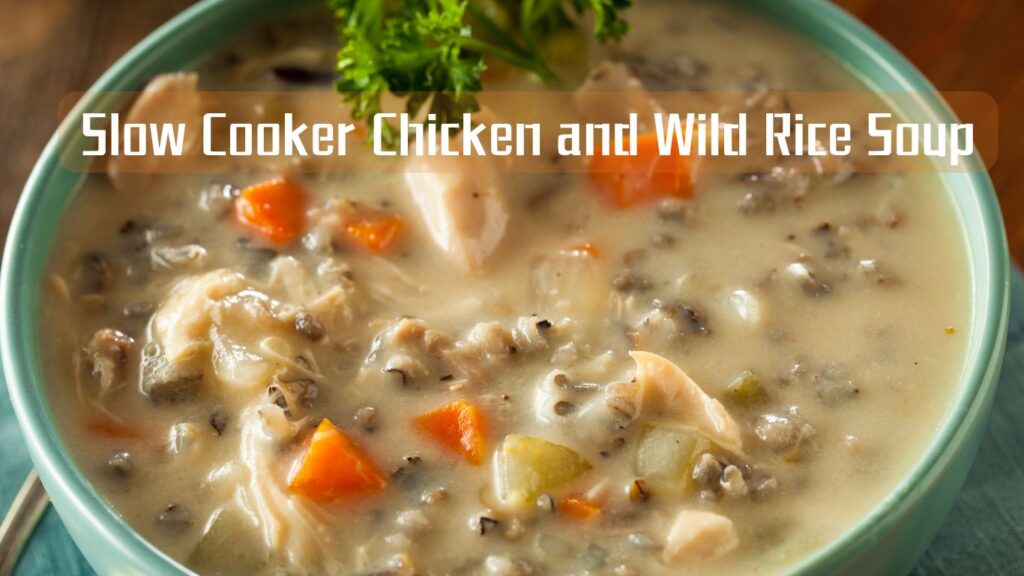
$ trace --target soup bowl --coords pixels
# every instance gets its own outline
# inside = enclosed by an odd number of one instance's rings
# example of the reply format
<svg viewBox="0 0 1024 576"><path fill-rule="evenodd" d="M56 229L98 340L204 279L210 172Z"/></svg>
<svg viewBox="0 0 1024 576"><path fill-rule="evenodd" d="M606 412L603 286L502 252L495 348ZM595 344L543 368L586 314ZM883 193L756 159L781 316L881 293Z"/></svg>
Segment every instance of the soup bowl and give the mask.
<svg viewBox="0 0 1024 576"><path fill-rule="evenodd" d="M188 68L235 33L312 0L206 0L188 9L146 38L103 75L69 115L62 130L49 142L29 178L14 217L0 274L0 347L3 374L32 459L68 531L98 574L180 575L190 572L135 533L101 498L79 470L61 438L43 381L39 319L40 287L49 251L63 212L82 177L59 161L76 143L58 135L73 132L82 110L104 110L103 93L135 90L155 74ZM970 262L972 315L966 359L954 397L925 452L913 455L914 463L899 484L849 529L790 568L792 574L905 574L911 569L941 525L963 483L984 430L1002 360L1008 316L1009 261L1002 222L992 185L978 157L971 157L967 170L941 174L941 190L953 203ZM735 4L769 19L830 53L875 91L913 93L911 109L902 110L908 117L936 122L955 122L952 112L923 76L889 45L849 15L824 0L735 0Z"/></svg>

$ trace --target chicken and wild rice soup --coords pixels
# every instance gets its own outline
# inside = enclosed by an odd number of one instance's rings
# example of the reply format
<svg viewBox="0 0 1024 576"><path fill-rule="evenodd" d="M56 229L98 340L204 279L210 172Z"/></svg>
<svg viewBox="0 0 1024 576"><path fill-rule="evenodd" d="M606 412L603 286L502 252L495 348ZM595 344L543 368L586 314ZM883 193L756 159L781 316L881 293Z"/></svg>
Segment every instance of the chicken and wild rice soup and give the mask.
<svg viewBox="0 0 1024 576"><path fill-rule="evenodd" d="M489 158L411 158L397 170L366 150L355 149L344 172L292 161L218 173L138 175L111 157L102 172L85 176L55 242L43 291L42 326L49 388L66 444L97 491L145 539L199 574L615 574L741 574L781 572L836 537L880 502L918 459L939 424L961 372L969 318L969 272L956 217L933 174L872 172L857 164L816 174L795 157L738 174L706 172L682 162L678 174L631 174L628 161L614 174L569 169L529 174L500 173ZM853 75L802 41L722 3L648 1L630 9L631 34L614 43L553 37L550 62L576 92L568 117L614 115L613 107L588 91L629 89L619 106L657 106L658 90L739 90L747 95L738 106L798 108L785 90L864 90ZM329 12L306 10L258 27L186 72L154 78L127 111L136 121L194 104L202 89L261 91L330 90L338 47ZM483 73L489 87L537 87L536 75L497 65ZM272 114L273 102L237 114Z"/></svg>

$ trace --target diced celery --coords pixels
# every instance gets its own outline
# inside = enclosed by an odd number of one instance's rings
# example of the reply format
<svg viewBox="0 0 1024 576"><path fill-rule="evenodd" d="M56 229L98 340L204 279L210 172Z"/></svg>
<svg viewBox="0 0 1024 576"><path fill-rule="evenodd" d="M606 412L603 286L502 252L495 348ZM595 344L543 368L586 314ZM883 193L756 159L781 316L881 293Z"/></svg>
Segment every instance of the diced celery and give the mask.
<svg viewBox="0 0 1024 576"><path fill-rule="evenodd" d="M749 405L761 402L766 399L767 393L756 376L751 371L745 371L736 378L730 385L727 390L726 395L732 402L742 405Z"/></svg>
<svg viewBox="0 0 1024 576"><path fill-rule="evenodd" d="M528 508L534 506L537 498L543 493L564 486L577 477L591 469L591 464L583 457L571 449L543 439L513 434L505 437L503 444L496 460L496 477L499 496L506 505L515 508Z"/></svg>
<svg viewBox="0 0 1024 576"><path fill-rule="evenodd" d="M700 455L710 448L710 443L706 437L695 429L668 424L646 423L642 430L636 454L635 469L637 475L650 481L667 483L688 490L692 482L692 471Z"/></svg>

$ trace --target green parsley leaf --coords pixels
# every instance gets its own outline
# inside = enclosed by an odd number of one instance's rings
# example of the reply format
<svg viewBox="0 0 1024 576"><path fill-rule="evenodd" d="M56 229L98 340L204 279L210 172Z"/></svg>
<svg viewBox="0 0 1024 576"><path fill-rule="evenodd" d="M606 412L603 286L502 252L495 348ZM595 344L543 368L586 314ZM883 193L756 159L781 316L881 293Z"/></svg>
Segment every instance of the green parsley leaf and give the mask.
<svg viewBox="0 0 1024 576"><path fill-rule="evenodd" d="M546 83L557 84L558 79L542 56L538 47L546 37L577 25L587 10L592 11L594 20L593 34L601 41L619 40L629 32L629 26L622 14L632 3L628 0L327 0L335 15L342 47L338 55L336 88L351 107L351 117L368 121L372 126L374 117L382 111L382 97L389 93L405 100L405 110L415 116L426 104L437 122L460 119L463 113L477 111L479 107L475 94L483 89L482 74L490 57L534 74ZM392 126L382 125L384 143L392 146L396 133Z"/></svg>

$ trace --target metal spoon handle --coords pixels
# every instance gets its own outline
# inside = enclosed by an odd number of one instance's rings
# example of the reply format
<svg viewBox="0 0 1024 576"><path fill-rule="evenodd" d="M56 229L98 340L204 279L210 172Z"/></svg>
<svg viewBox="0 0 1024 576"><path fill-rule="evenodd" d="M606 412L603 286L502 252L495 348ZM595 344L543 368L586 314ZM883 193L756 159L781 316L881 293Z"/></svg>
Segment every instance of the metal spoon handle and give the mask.
<svg viewBox="0 0 1024 576"><path fill-rule="evenodd" d="M10 576L13 572L22 551L38 522L48 506L49 499L37 473L33 470L29 474L17 494L0 527L0 576Z"/></svg>

